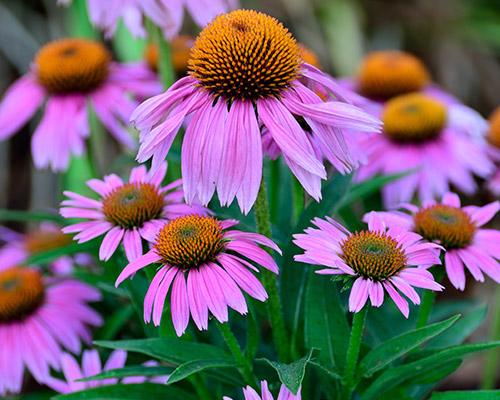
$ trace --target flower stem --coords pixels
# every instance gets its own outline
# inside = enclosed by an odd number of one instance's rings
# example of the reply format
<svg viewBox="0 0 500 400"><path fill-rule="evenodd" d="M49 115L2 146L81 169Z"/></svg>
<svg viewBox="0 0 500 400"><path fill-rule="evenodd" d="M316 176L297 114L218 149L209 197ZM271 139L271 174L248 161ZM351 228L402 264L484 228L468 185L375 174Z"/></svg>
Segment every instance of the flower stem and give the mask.
<svg viewBox="0 0 500 400"><path fill-rule="evenodd" d="M210 400L213 398L202 380L200 376L193 374L188 378L191 383L194 387L200 399L205 400Z"/></svg>
<svg viewBox="0 0 500 400"><path fill-rule="evenodd" d="M354 314L351 332L344 373L344 378L342 383L341 400L350 400L354 386L355 378L355 374L360 348L364 325L368 307L365 305L359 312Z"/></svg>
<svg viewBox="0 0 500 400"><path fill-rule="evenodd" d="M437 292L430 290L425 290L418 317L416 327L418 329L426 326ZM439 283L442 278L444 274L444 266L437 265L438 268L433 275L435 276L435 281Z"/></svg>
<svg viewBox="0 0 500 400"><path fill-rule="evenodd" d="M293 184L293 212L295 224L298 221L301 214L304 209L304 191L302 186L298 180L294 177L292 178Z"/></svg>
<svg viewBox="0 0 500 400"><path fill-rule="evenodd" d="M269 297L266 303L272 329L274 339L277 349L279 358L281 362L287 362L288 358L288 338L285 327L279 292L277 282L277 277L270 271L263 269L262 274L262 283L267 292ZM264 176L263 175L259 191L254 207L257 229L258 233L271 239L271 228L266 189Z"/></svg>
<svg viewBox="0 0 500 400"><path fill-rule="evenodd" d="M481 390L490 390L495 388L495 384L498 376L499 356L499 348L494 348L489 350L487 357L486 365L481 385ZM491 340L494 341L500 340L500 287L497 286L494 304L492 310L493 318L492 325Z"/></svg>
<svg viewBox="0 0 500 400"><path fill-rule="evenodd" d="M172 58L170 44L164 39L162 30L159 27L155 26L154 31L154 40L158 48L159 59L158 60L158 70L160 74L161 80L164 88L167 89L174 83L175 79L175 74L172 63Z"/></svg>
<svg viewBox="0 0 500 400"><path fill-rule="evenodd" d="M253 376L252 366L249 360L245 356L235 337L230 328L228 323L221 323L217 321L217 325L220 331L234 358L239 365L240 370L245 379L247 383L253 387L256 387L256 383L254 375Z"/></svg>

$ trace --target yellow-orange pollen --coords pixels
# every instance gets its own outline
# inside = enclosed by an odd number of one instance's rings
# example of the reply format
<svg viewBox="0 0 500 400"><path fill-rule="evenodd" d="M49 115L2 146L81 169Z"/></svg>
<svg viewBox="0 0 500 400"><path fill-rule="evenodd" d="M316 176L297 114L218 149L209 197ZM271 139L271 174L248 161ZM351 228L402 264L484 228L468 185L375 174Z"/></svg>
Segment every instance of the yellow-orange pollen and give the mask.
<svg viewBox="0 0 500 400"><path fill-rule="evenodd" d="M86 93L98 88L108 75L111 55L104 45L96 41L86 39L70 38L51 42L44 46L36 55L32 67L39 81L49 92L57 94L82 93Z"/></svg>
<svg viewBox="0 0 500 400"><path fill-rule="evenodd" d="M358 82L362 93L367 96L373 98L387 98L398 95L420 90L429 82L430 78L428 71L422 62L414 56L405 52L389 50L383 51L376 51L367 55L360 66L358 74Z"/></svg>
<svg viewBox="0 0 500 400"><path fill-rule="evenodd" d="M381 120L384 122L384 133L391 139L397 142L408 143L419 143L437 138L446 122L447 115L445 106L423 94L416 93L412 93L395 97L387 102L383 111Z"/></svg>
<svg viewBox="0 0 500 400"><path fill-rule="evenodd" d="M470 243L477 229L474 223L466 212L459 208L441 204L436 204L423 209L416 213L414 217L415 231L427 240L440 243L446 249L463 248Z"/></svg>
<svg viewBox="0 0 500 400"><path fill-rule="evenodd" d="M299 69L302 64L299 48L295 40L286 28L274 18L262 13L249 10L238 10L217 17L207 26L203 29L193 45L189 62L189 73L200 82L201 86L216 96L220 96L227 101L264 98L269 97L279 97L281 92L289 88L292 81L299 77Z"/></svg>
<svg viewBox="0 0 500 400"><path fill-rule="evenodd" d="M499 148L500 148L500 107L498 107L491 115L489 119L489 130L487 136L488 141L493 145Z"/></svg>
<svg viewBox="0 0 500 400"><path fill-rule="evenodd" d="M165 204L164 196L159 192L158 187L150 183L127 183L122 186L116 188L102 200L103 208L103 212L109 221L118 226L128 229L136 227L142 227L143 223L159 217Z"/></svg>
<svg viewBox="0 0 500 400"><path fill-rule="evenodd" d="M361 231L351 235L341 243L342 252L340 256L348 266L352 268L357 274L375 281L383 281L403 270L407 265L407 258L401 245L394 239L383 232Z"/></svg>
<svg viewBox="0 0 500 400"><path fill-rule="evenodd" d="M158 233L154 247L157 253L162 259L162 263L187 269L197 267L206 262L215 260L216 255L225 247L223 240L225 234L220 222L216 219L209 216L190 215L180 217L170 221Z"/></svg>
<svg viewBox="0 0 500 400"><path fill-rule="evenodd" d="M0 324L9 322L22 320L36 310L43 300L44 296L44 286L40 274L36 271L20 267L13 267L0 272Z"/></svg>
<svg viewBox="0 0 500 400"><path fill-rule="evenodd" d="M36 230L30 233L26 236L25 243L27 249L29 253L33 254L46 251L57 249L65 246L71 244L71 238L59 231Z"/></svg>

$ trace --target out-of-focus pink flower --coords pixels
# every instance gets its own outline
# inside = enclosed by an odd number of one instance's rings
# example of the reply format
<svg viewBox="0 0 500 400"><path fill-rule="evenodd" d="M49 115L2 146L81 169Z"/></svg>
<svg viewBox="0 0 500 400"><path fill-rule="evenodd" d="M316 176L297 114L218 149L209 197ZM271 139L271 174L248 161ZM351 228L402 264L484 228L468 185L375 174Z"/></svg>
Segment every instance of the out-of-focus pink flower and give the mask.
<svg viewBox="0 0 500 400"><path fill-rule="evenodd" d="M122 64L112 61L110 53L101 43L87 39L67 38L48 43L40 50L33 61L30 72L15 82L7 91L0 105L0 140L5 140L17 132L34 114L42 105L46 98L44 114L32 137L32 154L36 168L46 168L50 166L55 171L63 171L67 169L71 155L82 155L86 150L85 141L90 134L87 103L91 104L98 118L110 133L122 144L133 149L137 145L126 128L130 116L137 104L129 95L141 99L161 92L161 86L156 75L144 64Z"/></svg>
<svg viewBox="0 0 500 400"><path fill-rule="evenodd" d="M290 33L276 19L264 14L246 10L238 10L217 17L201 32L192 48L189 76L179 80L164 93L147 100L136 109L131 117L137 129L141 131L138 161L143 162L151 158L153 170L164 160L184 119L192 116L182 144L182 167L184 191L189 204L196 194L204 206L211 200L216 187L221 205L229 205L236 197L242 211L247 214L256 200L261 181L263 156L260 125L265 126L292 171L311 196L317 200L321 199L321 179L326 179L326 172L322 160L318 160L311 142L295 117L302 117L311 128L315 139L345 171L353 170L355 164L346 143L343 130L376 131L380 129L380 121L349 103L344 92L334 80L300 59L300 50ZM324 102L309 86L313 84L336 96L337 101Z"/></svg>
<svg viewBox="0 0 500 400"><path fill-rule="evenodd" d="M0 264L0 395L4 396L7 392L18 393L21 389L25 366L36 380L44 384L50 376L50 367L59 371L63 347L76 354L80 353L82 340L88 344L91 344L91 334L88 325L100 326L103 318L86 304L101 299L100 292L88 285L77 281L42 277L36 269L25 267L6 267Z"/></svg>
<svg viewBox="0 0 500 400"><path fill-rule="evenodd" d="M372 212L367 216L369 230L351 233L338 223L329 217L324 220L316 217L312 222L320 229L307 228L304 234L296 234L294 243L306 252L295 256L295 260L310 264L329 267L315 272L319 274L352 276L354 280L349 299L349 311L359 312L370 297L371 305L377 307L382 306L385 290L406 318L409 314L408 302L401 296L401 292L415 304L420 304L420 299L413 286L438 291L444 288L434 280L433 275L425 269L441 262L439 258L439 245L422 241L422 236L401 227L392 227L388 229L378 213Z"/></svg>
<svg viewBox="0 0 500 400"><path fill-rule="evenodd" d="M274 399L268 387L267 381L261 381L261 395L258 394L252 387L248 386L243 389L245 400L272 400ZM277 400L301 400L301 396L300 389L297 395L293 395L282 383L278 396ZM232 399L224 395L223 400L232 400Z"/></svg>
<svg viewBox="0 0 500 400"><path fill-rule="evenodd" d="M492 229L478 229L490 221L500 209L500 202L496 201L483 207L471 206L462 207L458 196L453 193L446 193L440 203L433 201L424 202L422 209L409 203L402 206L410 211L411 215L403 212L393 211L378 213L386 225L394 228L400 227L414 231L423 236L425 240L436 242L446 250L444 262L449 280L457 289L464 290L466 281L464 265L477 281L484 281L484 273L500 284L500 232Z"/></svg>
<svg viewBox="0 0 500 400"><path fill-rule="evenodd" d="M159 231L152 250L127 265L117 279L116 286L141 269L153 263L158 263L162 265L153 279L146 295L144 305L144 314L145 322L150 322L152 312L154 325L160 325L164 303L171 286L171 309L173 325L179 337L184 333L191 315L199 330L208 329L208 309L220 323L228 321L227 305L242 314L247 314L247 305L240 288L251 296L263 302L268 296L263 286L250 270L259 271L246 258L277 274L279 269L272 257L255 243L266 245L282 254L278 247L269 239L262 235L227 229L237 224L234 220L219 221L209 216L190 215L171 220Z"/></svg>
<svg viewBox="0 0 500 400"><path fill-rule="evenodd" d="M87 182L88 186L101 196L101 200L94 200L72 192L67 191L63 192L71 200L63 200L60 212L64 218L81 218L91 220L67 226L61 230L65 233L79 233L73 238L80 243L88 241L106 233L101 245L99 253L100 259L106 261L113 255L119 244L123 241L124 249L128 260L132 261L143 254L142 238L152 242L160 228L169 220L178 216L193 213L207 213L207 208L194 204L190 206L184 203L184 193L180 187L183 182L179 179L164 187L160 187L167 170L167 165L164 161L156 172L147 171L145 166L136 167L132 169L128 183L124 183L117 175L113 174L104 177L104 180L92 179Z"/></svg>
<svg viewBox="0 0 500 400"><path fill-rule="evenodd" d="M127 357L127 352L120 350L113 350L103 368L98 351L93 349L84 351L82 356L81 369L75 358L71 355L67 353L62 354L61 359L61 366L65 381L51 376L45 383L49 387L58 392L65 394L76 392L95 387L113 385L118 383L119 379L115 378L78 382L77 380L90 377L106 371L123 368L125 365ZM124 384L149 382L164 383L168 380L168 376L156 376L152 378L148 378L143 376L125 377L120 382ZM153 360L142 364L148 366L156 366L159 364Z"/></svg>

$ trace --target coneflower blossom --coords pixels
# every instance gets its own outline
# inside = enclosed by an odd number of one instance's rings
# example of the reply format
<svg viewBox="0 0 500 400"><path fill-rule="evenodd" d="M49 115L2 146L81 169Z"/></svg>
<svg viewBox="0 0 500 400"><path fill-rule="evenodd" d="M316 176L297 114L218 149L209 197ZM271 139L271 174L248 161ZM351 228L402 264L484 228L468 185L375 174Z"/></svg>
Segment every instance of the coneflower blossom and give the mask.
<svg viewBox="0 0 500 400"><path fill-rule="evenodd" d="M4 396L7 392L17 393L21 390L25 366L38 382L46 382L50 375L50 367L59 370L62 347L74 353L81 353L81 339L90 345L91 337L88 325L101 326L102 318L86 303L100 300L101 296L98 290L86 284L75 281L42 277L38 270L26 267L6 267L0 264L0 395Z"/></svg>
<svg viewBox="0 0 500 400"><path fill-rule="evenodd" d="M444 261L446 272L450 281L457 289L464 290L466 281L464 264L476 281L484 282L484 273L500 284L500 232L492 229L478 229L490 221L500 209L500 202L496 201L483 207L471 206L461 207L460 198L454 193L446 193L439 204L434 201L425 202L421 208L411 204L403 205L412 215L403 212L393 211L378 213L386 225L394 228L401 227L416 232L426 240L436 242L446 250Z"/></svg>
<svg viewBox="0 0 500 400"><path fill-rule="evenodd" d="M46 98L44 114L32 137L32 153L34 162L37 168L46 168L50 165L54 171L63 171L67 169L71 154L80 155L85 152L85 139L90 136L87 103L91 104L98 118L110 133L123 145L133 148L137 145L125 128L131 113L138 104L129 95L142 98L157 94L162 90L156 75L144 64L122 64L112 61L110 53L101 43L87 39L67 38L48 43L37 54L31 66L31 71L19 79L9 88L0 104L0 140L5 140L18 131L42 105Z"/></svg>
<svg viewBox="0 0 500 400"><path fill-rule="evenodd" d="M268 387L267 381L261 381L261 391L262 395L259 395L252 387L248 386L245 388L243 390L245 400L273 400L274 398ZM293 395L282 383L277 400L301 400L300 388L297 395ZM223 400L232 400L232 399L224 395Z"/></svg>
<svg viewBox="0 0 500 400"><path fill-rule="evenodd" d="M360 64L356 78L344 78L339 80L341 86L361 96L351 96L352 102L375 115L379 115L381 108L385 102L395 96L416 92L424 94L442 103L446 108L453 128L466 133L475 138L482 138L487 130L487 123L479 113L471 108L466 106L453 96L432 83L430 74L423 62L415 56L407 52L395 50L382 50L369 53Z"/></svg>
<svg viewBox="0 0 500 400"><path fill-rule="evenodd" d="M346 278L352 277L354 281L349 298L349 312L360 312L369 298L373 307L380 307L384 301L384 289L393 300L404 316L408 319L409 309L408 304L401 294L405 295L415 304L420 304L420 299L413 286L438 291L444 289L434 279L432 274L425 269L440 263L439 254L440 245L422 241L422 236L401 227L392 227L388 229L378 214L372 211L368 216L368 230L352 233L331 218L322 219L316 218L312 221L319 229L307 228L304 234L296 234L294 243L305 250L304 254L294 256L296 261L329 267L315 272L319 274L332 275L342 275Z"/></svg>
<svg viewBox="0 0 500 400"><path fill-rule="evenodd" d="M486 138L491 146L489 152L492 159L496 164L497 168L495 173L488 179L488 187L491 192L497 196L500 196L500 168L497 166L500 165L500 106L489 116L489 126Z"/></svg>
<svg viewBox="0 0 500 400"><path fill-rule="evenodd" d="M103 30L107 38L111 37L115 31L120 17L134 37L146 37L147 33L143 23L145 18L149 19L161 28L166 38L171 39L178 33L182 25L184 8L186 8L193 19L200 26L204 26L213 18L222 13L237 7L237 0L115 0L99 1L87 0L87 4L90 21L96 27ZM73 0L58 0L58 4L69 5Z"/></svg>
<svg viewBox="0 0 500 400"><path fill-rule="evenodd" d="M325 166L315 155L312 145L295 117L303 117L318 140L349 170L355 166L345 142L343 128L364 131L378 131L380 121L347 102L342 89L330 78L301 59L299 46L285 27L275 19L265 14L247 10L238 10L217 17L200 33L193 46L189 63L189 76L179 80L165 93L147 100L133 112L131 119L141 132L138 162L144 162L152 157L153 170L165 158L184 119L192 114L182 145L181 162L184 190L189 204L197 193L201 202L206 205L213 196L216 186L221 205L229 205L236 196L243 212L248 213L256 199L261 181L263 156L260 123L268 130L280 149L292 172L315 199L321 199L320 180L326 178ZM335 96L339 101L325 102L312 90L307 87L309 81Z"/></svg>
<svg viewBox="0 0 500 400"><path fill-rule="evenodd" d="M116 281L116 286L135 273L150 264L157 263L162 265L154 277L146 294L144 305L144 318L146 323L151 322L151 312L154 325L160 325L164 303L171 286L171 310L173 324L178 337L184 333L191 315L199 330L208 329L208 309L220 323L228 321L227 305L242 314L247 314L247 305L240 288L249 295L263 302L268 296L263 286L250 270L259 271L249 260L277 274L279 269L272 257L255 243L272 248L281 254L279 248L269 239L262 235L227 229L239 223L233 220L220 221L210 216L189 215L180 217L169 222L160 230L150 251L126 266Z"/></svg>
<svg viewBox="0 0 500 400"><path fill-rule="evenodd" d="M494 165L489 157L487 144L484 139L474 138L457 128L460 124L441 101L422 93L412 93L393 97L385 103L380 116L385 125L382 134L369 134L360 135L359 144L366 154L369 161L358 170L356 180L361 181L370 179L377 174L392 174L413 171L406 176L383 186L382 193L385 207L392 207L403 202L410 202L416 193L421 202L439 197L449 190L451 184L464 193L471 194L477 189L474 176L487 177L494 171Z"/></svg>
<svg viewBox="0 0 500 400"><path fill-rule="evenodd" d="M58 392L65 394L76 392L95 387L113 385L118 383L119 379L115 378L78 382L79 379L87 378L109 370L124 368L127 357L127 352L120 350L113 351L103 367L97 350L93 349L84 351L82 356L81 369L75 358L71 355L67 353L63 353L61 357L61 366L65 381L51 376L45 383L49 387ZM166 383L168 376L156 376L152 378L148 378L143 376L127 377L120 380L122 384L142 383L146 381L160 383ZM157 362L152 360L142 364L145 366L158 366Z"/></svg>
<svg viewBox="0 0 500 400"><path fill-rule="evenodd" d="M126 255L129 261L133 261L143 254L142 238L148 241L153 241L159 229L169 220L184 214L208 212L204 207L194 204L190 206L184 203L184 193L180 187L183 182L179 179L164 187L160 186L166 174L167 165L164 161L156 172L147 171L145 166L136 167L132 169L128 184L114 174L105 176L104 180L92 179L86 182L89 187L102 197L98 201L69 191L62 192L71 200L63 200L60 212L63 217L89 219L90 221L82 222L64 227L61 232L68 233L79 233L72 238L80 243L88 241L106 233L100 247L99 258L104 261L108 261L122 241Z"/></svg>

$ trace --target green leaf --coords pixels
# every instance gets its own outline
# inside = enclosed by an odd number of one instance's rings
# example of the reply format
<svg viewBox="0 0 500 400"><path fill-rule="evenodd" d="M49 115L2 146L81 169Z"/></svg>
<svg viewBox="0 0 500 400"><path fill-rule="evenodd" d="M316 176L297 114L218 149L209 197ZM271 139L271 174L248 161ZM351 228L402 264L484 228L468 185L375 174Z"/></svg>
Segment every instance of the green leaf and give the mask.
<svg viewBox="0 0 500 400"><path fill-rule="evenodd" d="M59 215L55 213L47 212L28 211L8 210L4 209L0 211L0 220L5 221L43 221L45 220L57 222L61 224L64 223L64 218Z"/></svg>
<svg viewBox="0 0 500 400"><path fill-rule="evenodd" d="M483 305L467 316L463 317L444 333L430 341L426 346L426 349L447 347L451 345L457 345L461 343L480 326L487 314L488 305Z"/></svg>
<svg viewBox="0 0 500 400"><path fill-rule="evenodd" d="M310 364L316 368L330 377L336 380L340 380L344 377L335 371L329 369L325 367L319 363L315 361L310 361Z"/></svg>
<svg viewBox="0 0 500 400"><path fill-rule="evenodd" d="M186 378L195 373L205 370L215 368L226 368L237 367L237 363L233 361L225 359L210 359L208 360L196 360L187 362L179 366L170 376L167 383L170 384L180 381Z"/></svg>
<svg viewBox="0 0 500 400"><path fill-rule="evenodd" d="M195 400L196 398L191 394L185 391L172 386L149 383L144 383L140 384L121 384L94 388L83 391L62 395L52 397L53 400L134 400L155 399L182 400Z"/></svg>
<svg viewBox="0 0 500 400"><path fill-rule="evenodd" d="M336 366L338 370L343 370L346 358L347 349L350 335L350 328L341 305L336 283L329 280L328 277L311 273L306 295L305 314L305 340L307 348L318 347L321 351L318 357L322 364L331 367Z"/></svg>
<svg viewBox="0 0 500 400"><path fill-rule="evenodd" d="M82 382L114 378L134 377L141 376L150 376L167 375L172 373L173 367L157 366L153 366L155 367L140 365L134 366L129 366L122 368L104 371L98 374L88 377L76 380Z"/></svg>
<svg viewBox="0 0 500 400"><path fill-rule="evenodd" d="M360 362L357 374L361 376L369 377L375 372L383 368L390 363L426 341L438 335L443 332L454 324L460 316L455 316L445 321L431 325L402 334L383 343L370 351Z"/></svg>
<svg viewBox="0 0 500 400"><path fill-rule="evenodd" d="M409 385L415 385L434 384L447 376L453 372L461 365L462 359L454 359L430 369L426 369L419 373L411 377L411 379L406 383Z"/></svg>
<svg viewBox="0 0 500 400"><path fill-rule="evenodd" d="M467 345L453 346L437 351L433 351L431 356L425 357L413 362L389 369L382 373L367 389L360 398L360 400L367 400L372 399L405 382L421 374L425 371L431 370L451 360L456 359L470 353L494 347L500 346L500 342L484 343ZM430 352L422 351L415 354L418 356L419 353L426 354Z"/></svg>
<svg viewBox="0 0 500 400"><path fill-rule="evenodd" d="M103 347L113 349L118 349L140 353L177 365L183 364L189 361L198 360L223 359L228 360L232 360L232 356L228 353L214 346L208 344L189 342L173 338L151 338L147 339L126 340L116 341L95 341L94 344Z"/></svg>
<svg viewBox="0 0 500 400"><path fill-rule="evenodd" d="M76 243L66 246L37 253L30 256L26 262L28 264L40 264L47 263L55 259L65 255L69 255L84 252L96 251L99 247L99 240L93 240L80 244Z"/></svg>
<svg viewBox="0 0 500 400"><path fill-rule="evenodd" d="M264 362L271 366L277 371L280 381L295 395L297 395L303 380L305 373L305 369L307 365L310 361L314 351L312 348L309 353L304 357L290 364L284 364L269 360L265 358L258 359L255 361Z"/></svg>
<svg viewBox="0 0 500 400"><path fill-rule="evenodd" d="M492 391L457 391L441 392L437 392L433 393L430 400L498 400L500 397L500 390L494 390Z"/></svg>

